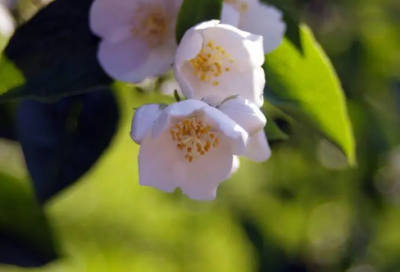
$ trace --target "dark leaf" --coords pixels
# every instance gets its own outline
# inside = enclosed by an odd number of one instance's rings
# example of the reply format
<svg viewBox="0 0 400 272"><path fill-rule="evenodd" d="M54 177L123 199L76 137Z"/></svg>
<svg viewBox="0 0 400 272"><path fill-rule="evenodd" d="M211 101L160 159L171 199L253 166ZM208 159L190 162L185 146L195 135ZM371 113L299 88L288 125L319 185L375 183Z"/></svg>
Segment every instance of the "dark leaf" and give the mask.
<svg viewBox="0 0 400 272"><path fill-rule="evenodd" d="M40 102L26 100L21 103L18 115L18 136L22 146L28 169L32 177L37 196L40 202L44 202L58 192L76 181L91 168L108 146L117 129L119 117L118 106L110 90L104 90L63 99L55 104L45 104Z"/></svg>
<svg viewBox="0 0 400 272"><path fill-rule="evenodd" d="M58 0L53 2L39 12L29 21L18 29L6 48L0 63L0 71L5 70L1 66L14 64L18 71L15 76L11 77L7 75L0 74L0 81L8 89L0 88L0 102L22 97L39 99L49 101L56 100L62 97L94 90L108 85L112 82L99 65L97 59L97 50L99 39L90 32L89 25L89 12L92 0ZM25 79L24 85L21 76Z"/></svg>
<svg viewBox="0 0 400 272"><path fill-rule="evenodd" d="M222 6L222 0L184 0L179 13L176 29L176 38L178 43L179 43L186 31L190 28L202 22L215 19L219 19L221 14Z"/></svg>

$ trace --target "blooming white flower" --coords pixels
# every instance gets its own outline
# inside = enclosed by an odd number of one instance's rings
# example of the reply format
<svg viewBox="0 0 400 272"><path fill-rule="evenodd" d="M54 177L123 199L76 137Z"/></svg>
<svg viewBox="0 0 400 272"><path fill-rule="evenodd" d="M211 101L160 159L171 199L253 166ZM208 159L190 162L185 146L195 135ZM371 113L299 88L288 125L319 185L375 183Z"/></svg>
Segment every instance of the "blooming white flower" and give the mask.
<svg viewBox="0 0 400 272"><path fill-rule="evenodd" d="M221 15L221 22L235 26L242 30L263 36L263 43L265 54L271 52L281 44L286 28L286 26L282 19L282 12L272 6L270 6L257 0L224 0L223 11Z"/></svg>
<svg viewBox="0 0 400 272"><path fill-rule="evenodd" d="M95 0L92 5L90 12L90 26L92 31L102 39L99 47L98 58L101 65L106 72L112 77L122 81L138 83L150 76L154 76L166 73L172 66L177 45L175 39L175 28L176 20L182 0Z"/></svg>
<svg viewBox="0 0 400 272"><path fill-rule="evenodd" d="M266 122L265 117L256 106L243 99L232 99L229 105L224 105L221 110L211 106L202 101L189 99L168 106L155 104L144 105L137 110L132 121L131 137L137 143L141 145L139 155L139 181L141 185L151 186L167 192L173 192L178 186L183 193L196 200L210 200L215 199L218 185L231 176L238 166L236 155L242 155L246 153L246 147L248 140L249 134L258 132L264 127Z"/></svg>
<svg viewBox="0 0 400 272"><path fill-rule="evenodd" d="M239 95L253 102L258 106L263 105L263 91L265 84L265 75L261 66L264 61L264 57L262 37L257 35L242 31L232 26L224 24L220 24L218 20L205 22L193 27L187 31L181 41L176 53L174 69L174 74L182 89L183 94L188 98L195 99L201 99L212 96L220 102L232 95Z"/></svg>

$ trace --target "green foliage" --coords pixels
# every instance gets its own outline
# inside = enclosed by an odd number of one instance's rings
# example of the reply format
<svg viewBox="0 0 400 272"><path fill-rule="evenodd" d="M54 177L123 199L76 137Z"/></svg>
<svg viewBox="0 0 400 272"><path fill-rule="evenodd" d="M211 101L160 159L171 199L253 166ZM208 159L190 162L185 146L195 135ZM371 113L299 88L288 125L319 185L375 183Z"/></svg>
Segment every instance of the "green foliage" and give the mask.
<svg viewBox="0 0 400 272"><path fill-rule="evenodd" d="M10 96L6 93L10 90L14 89L15 90L25 82L24 77L20 70L16 67L14 63L7 59L8 58L4 55L0 55L0 101L4 99L8 96ZM11 99L13 98L12 96Z"/></svg>
<svg viewBox="0 0 400 272"><path fill-rule="evenodd" d="M268 89L265 94L267 100L272 104L282 110L291 117L313 129L325 137L342 150L347 157L350 164L354 166L355 160L355 146L351 124L348 116L344 94L337 76L329 60L314 38L310 29L303 25L300 28L300 45L292 43L289 38L285 38L281 46L276 50L271 53L266 55L266 60L264 65L266 76L266 80ZM289 24L288 29L293 29Z"/></svg>
<svg viewBox="0 0 400 272"><path fill-rule="evenodd" d="M279 128L279 127L274 121L274 120L269 119L267 114L267 124L265 128L265 132L267 136L269 141L286 140L290 139L289 138L289 136Z"/></svg>
<svg viewBox="0 0 400 272"><path fill-rule="evenodd" d="M181 39L187 30L197 24L206 21L220 18L222 7L222 0L184 0L179 13L176 29L176 38L179 44Z"/></svg>
<svg viewBox="0 0 400 272"><path fill-rule="evenodd" d="M0 172L0 231L4 236L4 233L23 242L26 247L32 248L38 253L37 255L44 259L51 260L57 257L55 245L49 225L41 208L35 200L33 195L27 183L17 179L4 173Z"/></svg>

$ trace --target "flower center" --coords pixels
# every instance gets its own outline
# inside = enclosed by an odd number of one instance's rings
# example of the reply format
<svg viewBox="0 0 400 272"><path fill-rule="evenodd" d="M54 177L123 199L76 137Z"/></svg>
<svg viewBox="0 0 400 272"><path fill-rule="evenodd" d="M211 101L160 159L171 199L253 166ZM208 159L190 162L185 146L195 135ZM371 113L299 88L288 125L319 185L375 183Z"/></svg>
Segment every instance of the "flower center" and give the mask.
<svg viewBox="0 0 400 272"><path fill-rule="evenodd" d="M232 5L235 10L242 14L248 10L248 4L243 1L237 0L224 0L225 3Z"/></svg>
<svg viewBox="0 0 400 272"><path fill-rule="evenodd" d="M132 25L131 31L134 38L139 38L146 42L150 48L154 48L163 45L169 36L170 32L169 26L171 19L165 10L163 6L157 3L142 3L134 10L134 16L131 21Z"/></svg>
<svg viewBox="0 0 400 272"><path fill-rule="evenodd" d="M226 51L223 47L215 45L214 41L210 40L207 45L203 47L198 55L194 58L188 61L193 69L193 74L197 76L201 81L205 82L210 83L214 86L218 86L219 82L218 78L225 72L229 72L231 70L231 66L234 61Z"/></svg>
<svg viewBox="0 0 400 272"><path fill-rule="evenodd" d="M172 140L177 142L177 148L184 152L184 157L190 164L194 158L205 155L210 149L212 147L216 148L219 144L219 138L215 134L211 132L211 126L206 126L206 124L200 120L194 117L186 118L181 121L172 128L170 130Z"/></svg>

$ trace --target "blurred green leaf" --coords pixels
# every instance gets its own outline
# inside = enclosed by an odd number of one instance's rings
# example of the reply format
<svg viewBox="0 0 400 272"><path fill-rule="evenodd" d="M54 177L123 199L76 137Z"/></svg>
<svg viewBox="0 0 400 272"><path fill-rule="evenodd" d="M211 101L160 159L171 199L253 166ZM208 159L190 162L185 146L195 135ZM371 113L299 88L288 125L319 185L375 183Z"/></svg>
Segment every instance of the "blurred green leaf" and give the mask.
<svg viewBox="0 0 400 272"><path fill-rule="evenodd" d="M5 49L0 66L0 82L4 85L0 89L0 102L18 98L34 98L40 100L53 101L63 97L94 90L108 86L112 81L104 72L97 62L97 48L99 39L91 33L88 22L89 12L92 0L59 0L51 3L39 12L29 21L18 29ZM9 70L13 62L12 74L17 76L9 77ZM25 84L20 78L25 78Z"/></svg>
<svg viewBox="0 0 400 272"><path fill-rule="evenodd" d="M36 202L32 193L20 180L2 173L0 173L0 235L2 243L0 245L0 262L4 262L15 265L30 266L42 265L55 259L57 256L54 243L48 223L42 210Z"/></svg>
<svg viewBox="0 0 400 272"><path fill-rule="evenodd" d="M184 0L179 13L178 18L176 29L176 38L179 44L181 39L187 30L192 27L202 22L215 19L219 19L221 14L222 6L222 0Z"/></svg>
<svg viewBox="0 0 400 272"><path fill-rule="evenodd" d="M267 115L267 123L265 129L266 134L269 141L286 140L290 139L289 138L289 137L286 133L282 131L274 121L273 119L269 119Z"/></svg>
<svg viewBox="0 0 400 272"><path fill-rule="evenodd" d="M0 101L2 100L3 94L4 94L9 90L14 89L23 84L24 84L25 79L21 72L14 64L14 63L7 59L6 55L0 56ZM6 96L8 95L3 95Z"/></svg>
<svg viewBox="0 0 400 272"><path fill-rule="evenodd" d="M300 28L300 36L301 50L286 37L279 48L266 56L264 67L266 75L266 81L269 88L266 92L265 96L269 102L283 111L294 119L313 129L327 139L337 146L343 151L351 165L355 165L355 144L351 125L346 106L345 99L339 80L329 60L314 38L310 29L303 24ZM288 29L294 29L289 24Z"/></svg>

